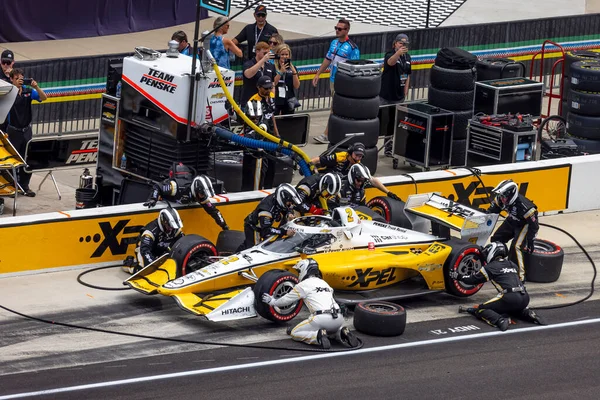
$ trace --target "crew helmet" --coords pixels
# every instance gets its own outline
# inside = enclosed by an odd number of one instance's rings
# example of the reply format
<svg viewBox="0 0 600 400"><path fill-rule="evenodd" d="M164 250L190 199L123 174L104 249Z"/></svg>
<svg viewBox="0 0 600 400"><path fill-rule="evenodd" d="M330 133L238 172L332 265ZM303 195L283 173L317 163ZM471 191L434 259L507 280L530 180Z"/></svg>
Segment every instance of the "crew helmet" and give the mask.
<svg viewBox="0 0 600 400"><path fill-rule="evenodd" d="M499 205L504 209L513 204L518 197L518 186L514 181L510 180L504 180L497 185L492 191L492 192L496 194Z"/></svg>
<svg viewBox="0 0 600 400"><path fill-rule="evenodd" d="M253 118L251 119L259 120L263 117L263 113L261 101L253 100L249 100L247 103L247 112L248 117Z"/></svg>
<svg viewBox="0 0 600 400"><path fill-rule="evenodd" d="M331 198L337 196L340 192L342 184L341 177L336 173L325 173L321 178L319 182L319 192L322 197L327 198Z"/></svg>
<svg viewBox="0 0 600 400"><path fill-rule="evenodd" d="M215 196L215 192L211 181L206 175L200 175L195 177L190 188L192 196L197 202L201 202L211 197Z"/></svg>
<svg viewBox="0 0 600 400"><path fill-rule="evenodd" d="M295 188L291 185L287 183L283 183L278 186L275 192L275 197L278 205L284 209L288 209L295 205L301 205L301 200ZM289 206L288 203L292 203Z"/></svg>
<svg viewBox="0 0 600 400"><path fill-rule="evenodd" d="M178 213L175 209L169 207L160 211L158 219L158 224L161 231L166 234L168 238L173 238L177 236L181 233L183 226L181 219Z"/></svg>
<svg viewBox="0 0 600 400"><path fill-rule="evenodd" d="M319 267L318 263L312 258L307 258L299 261L294 267L295 269L299 271L299 280L302 281L307 278L311 276L322 277Z"/></svg>
<svg viewBox="0 0 600 400"><path fill-rule="evenodd" d="M504 243L500 242L493 242L485 246L482 250L482 255L488 264L498 258L503 258L507 257L508 253L507 247Z"/></svg>
<svg viewBox="0 0 600 400"><path fill-rule="evenodd" d="M370 182L371 177L370 173L367 167L361 164L355 164L351 166L348 172L348 179L351 184L355 184L357 179L358 180L362 181L361 186L362 188L369 180Z"/></svg>

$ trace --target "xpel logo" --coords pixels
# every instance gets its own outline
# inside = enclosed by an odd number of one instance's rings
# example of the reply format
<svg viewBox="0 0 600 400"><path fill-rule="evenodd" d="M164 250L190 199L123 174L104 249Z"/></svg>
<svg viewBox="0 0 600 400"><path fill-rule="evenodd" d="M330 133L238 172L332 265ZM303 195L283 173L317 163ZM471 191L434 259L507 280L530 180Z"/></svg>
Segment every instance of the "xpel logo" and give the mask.
<svg viewBox="0 0 600 400"><path fill-rule="evenodd" d="M91 258L101 257L108 248L112 255L126 255L129 244L134 244L137 242L139 233L143 226L139 225L135 226L127 226L130 220L128 219L118 221L113 227L110 222L99 222L99 226L102 234L97 233L93 236L93 242L100 242L98 246L92 254ZM85 239L81 236L80 242L84 241L89 242L92 238L88 235ZM132 236L122 237L119 241L119 235L130 235Z"/></svg>

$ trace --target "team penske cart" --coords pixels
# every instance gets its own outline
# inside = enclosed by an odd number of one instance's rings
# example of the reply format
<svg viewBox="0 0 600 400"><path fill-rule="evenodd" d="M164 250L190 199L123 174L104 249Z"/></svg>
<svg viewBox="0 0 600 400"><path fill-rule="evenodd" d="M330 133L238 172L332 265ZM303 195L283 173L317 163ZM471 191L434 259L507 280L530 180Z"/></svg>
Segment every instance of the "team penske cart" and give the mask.
<svg viewBox="0 0 600 400"><path fill-rule="evenodd" d="M292 236L273 236L256 246L220 259L212 243L196 235L188 235L175 244L170 255L164 255L123 282L141 293L162 295L172 297L182 309L213 321L223 321L260 316L273 321L287 321L299 314L302 302L284 308L271 307L260 300L264 292L277 298L283 296L298 282L294 266L301 258L309 256L318 261L323 277L335 291L336 301L349 305L369 300L393 300L443 291L458 297L470 296L479 291L481 285L471 286L450 278L449 271L456 270L464 276L482 267L481 246L485 244L495 225L498 216L467 207L435 194L420 194L409 197L403 210L410 229L378 221L372 213L358 211L349 207L334 208L329 216L302 216L286 224L287 229L295 232ZM461 237L451 237L450 230L457 231ZM433 225L433 231L448 233L435 235L429 233Z"/></svg>

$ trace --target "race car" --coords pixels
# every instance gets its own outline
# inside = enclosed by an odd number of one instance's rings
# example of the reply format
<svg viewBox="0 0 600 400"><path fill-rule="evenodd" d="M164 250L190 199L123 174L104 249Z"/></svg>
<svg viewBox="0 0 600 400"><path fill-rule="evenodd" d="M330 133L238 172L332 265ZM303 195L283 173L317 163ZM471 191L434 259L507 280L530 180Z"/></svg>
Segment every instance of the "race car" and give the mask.
<svg viewBox="0 0 600 400"><path fill-rule="evenodd" d="M287 223L285 227L295 233L291 236L274 236L251 248L219 260L212 243L196 235L186 236L175 244L170 257L165 255L126 280L125 284L142 293L163 295L173 297L181 308L212 321L223 321L260 316L273 321L287 321L299 314L302 302L284 308L271 307L259 300L265 292L277 298L288 292L298 281L294 265L302 258L310 256L318 262L324 278L335 291L337 302L351 305L368 300L391 300L443 291L461 297L474 295L482 285L470 286L449 277L449 271L456 270L463 276L477 271L482 266L481 245L485 244L495 225L498 215L490 214L461 205L435 194L420 194L409 197L404 207L405 218L412 229L392 225L374 220L372 213L358 211L349 207L334 208L330 216L304 216ZM447 232L442 237L430 234L432 225L449 229L433 229L438 232ZM460 232L461 238L451 238L450 229Z"/></svg>

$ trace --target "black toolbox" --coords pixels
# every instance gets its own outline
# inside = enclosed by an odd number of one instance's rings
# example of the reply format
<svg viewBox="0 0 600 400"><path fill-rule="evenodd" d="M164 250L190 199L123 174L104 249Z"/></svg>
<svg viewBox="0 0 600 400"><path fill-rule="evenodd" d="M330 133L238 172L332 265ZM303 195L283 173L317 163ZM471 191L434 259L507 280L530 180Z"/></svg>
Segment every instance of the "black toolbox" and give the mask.
<svg viewBox="0 0 600 400"><path fill-rule="evenodd" d="M502 79L475 82L474 114L483 113L488 115L503 114L529 114L535 119L539 118L541 114L544 89L543 83L523 78L506 78Z"/></svg>
<svg viewBox="0 0 600 400"><path fill-rule="evenodd" d="M526 130L508 126L491 126L472 120L469 123L467 142L467 154L481 156L493 160L489 164L504 164L537 160L537 129L532 127Z"/></svg>

